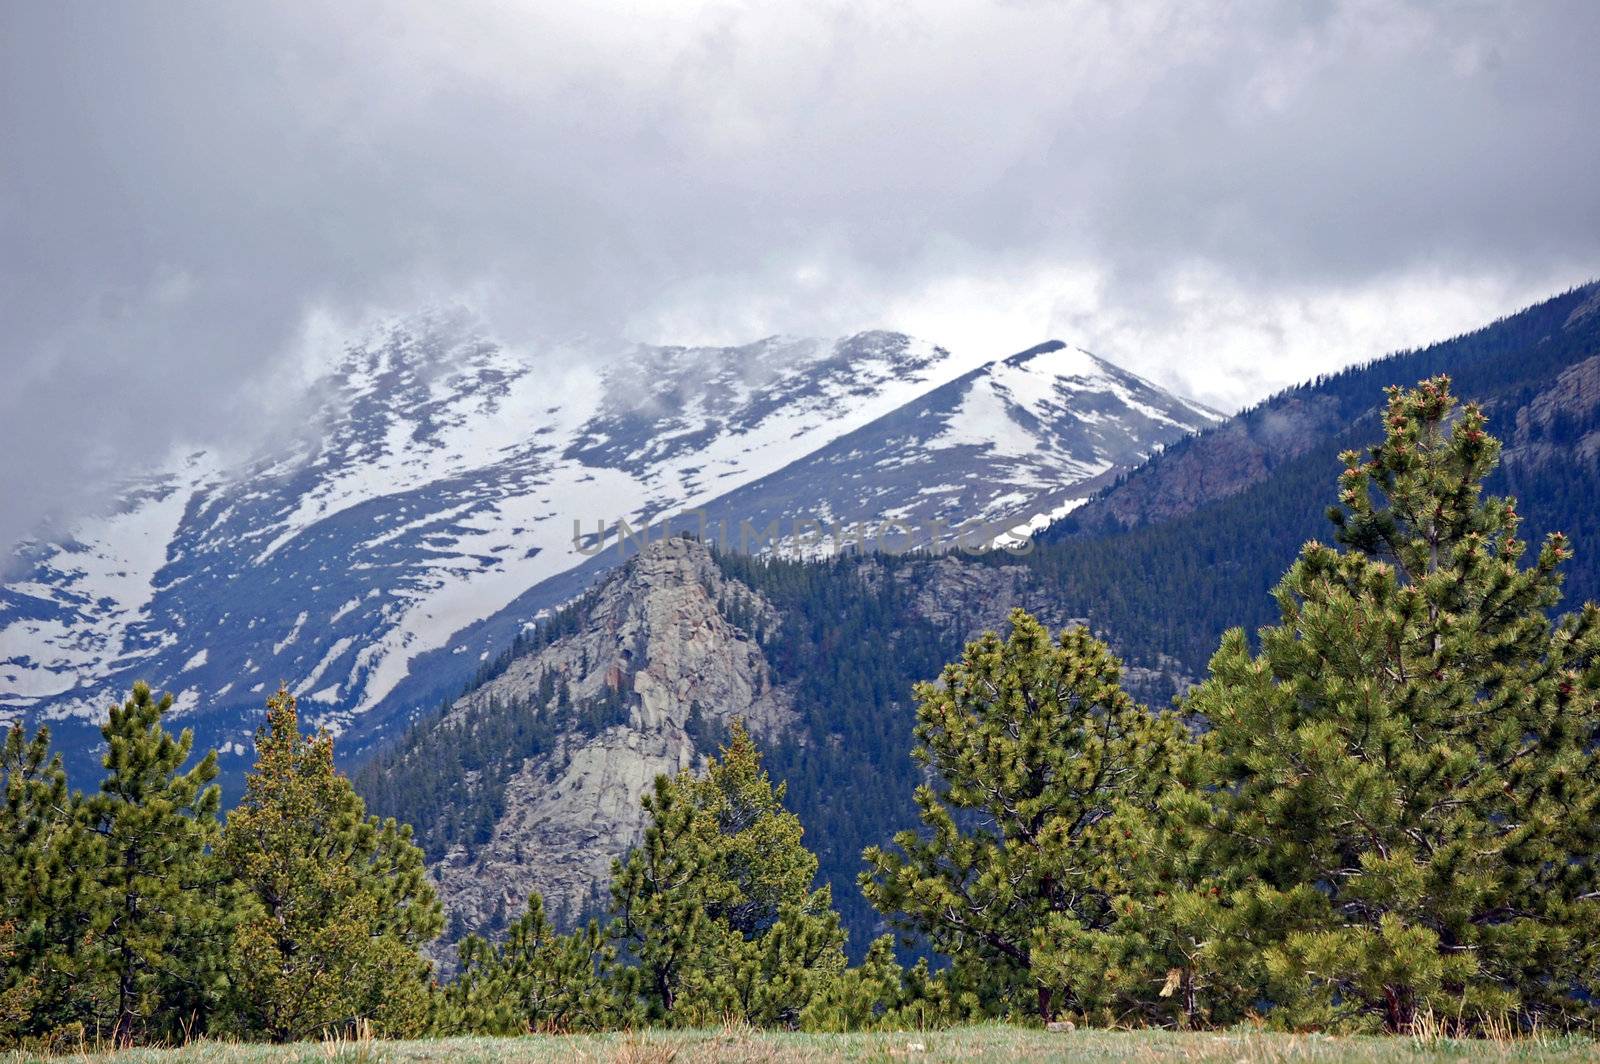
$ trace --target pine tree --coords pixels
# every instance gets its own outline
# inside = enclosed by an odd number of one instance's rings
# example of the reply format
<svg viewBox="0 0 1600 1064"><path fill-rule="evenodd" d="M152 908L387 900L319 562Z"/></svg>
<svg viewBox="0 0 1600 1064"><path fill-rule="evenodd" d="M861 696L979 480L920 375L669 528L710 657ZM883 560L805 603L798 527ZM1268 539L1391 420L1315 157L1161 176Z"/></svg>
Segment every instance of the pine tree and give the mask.
<svg viewBox="0 0 1600 1064"><path fill-rule="evenodd" d="M800 1028L809 1031L916 1030L978 1019L977 1013L963 1012L951 991L946 972L933 974L925 957L907 971L895 958L893 936L883 935L871 942L861 965L846 969L815 994L800 1016Z"/></svg>
<svg viewBox="0 0 1600 1064"><path fill-rule="evenodd" d="M1181 727L1171 716L1150 714L1119 687L1120 665L1107 648L1083 629L1066 630L1056 640L1024 610L1013 610L1008 639L989 633L968 645L961 661L946 667L940 683L918 685L915 758L938 776L939 786L920 785L915 796L926 832L904 831L894 837L898 852L871 846L860 886L880 911L954 960L958 975L1000 1010L1028 1007L1047 1020L1059 1009L1086 1009L1121 991L1103 959L1121 920L1130 915L1128 864L1119 860L1112 839L1130 835L1154 804L1184 739Z"/></svg>
<svg viewBox="0 0 1600 1064"><path fill-rule="evenodd" d="M803 845L800 820L782 807L784 785L772 786L750 735L736 722L727 745L702 778L686 770L674 778L660 776L644 802L650 821L641 844L613 866L612 907L622 948L635 963L633 986L648 1019L687 1024L737 1016L757 1026L793 1026L814 995L844 968L843 936L828 888L812 889L818 861Z"/></svg>
<svg viewBox="0 0 1600 1064"><path fill-rule="evenodd" d="M84 963L80 948L88 927L88 898L93 896L91 872L99 863L97 837L86 831L79 796L69 793L59 756L51 755L49 730L42 726L30 740L19 723L8 729L0 756L0 779L5 800L0 809L0 1045L61 1032L92 1012L81 973Z"/></svg>
<svg viewBox="0 0 1600 1064"><path fill-rule="evenodd" d="M173 703L170 693L158 700L142 681L122 706L112 706L101 730L108 749L103 760L107 773L99 792L84 803L89 827L99 837L90 908L94 923L86 941L88 973L109 983L105 1011L96 1024L118 1047L132 1044L136 1037L171 1038L202 1023L220 987L222 938L228 913L222 899L220 871L208 853L217 836L220 789L211 782L218 773L214 751L184 772L194 741L189 728L175 738L161 723Z"/></svg>
<svg viewBox="0 0 1600 1064"><path fill-rule="evenodd" d="M1480 485L1500 454L1476 405L1458 409L1446 377L1389 393L1385 440L1367 455L1348 452L1335 519L1343 551L1311 542L1277 588L1280 624L1262 630L1256 656L1241 631L1227 633L1190 705L1210 722L1218 755L1216 863L1227 890L1220 939L1249 943L1257 960L1244 987L1270 996L1282 1024L1407 1027L1426 1011L1452 1017L1512 1014L1524 1022L1571 1023L1595 990L1600 928L1596 857L1600 828L1600 663L1600 611L1591 605L1552 623L1568 541L1553 534L1528 566L1513 500L1483 496Z"/></svg>
<svg viewBox="0 0 1600 1064"><path fill-rule="evenodd" d="M332 737L324 730L311 737L300 734L295 697L282 687L268 702L267 725L256 734L257 759L241 803L229 814L219 852L249 898L236 932L232 961L234 1024L241 1032L287 1042L368 1020L380 1034L399 1035L420 1031L427 1022L430 965L418 955L419 946L435 937L443 924L440 906L426 879L423 856L404 827L366 815L362 801L334 766Z"/></svg>
<svg viewBox="0 0 1600 1064"><path fill-rule="evenodd" d="M503 941L493 945L477 935L468 936L457 946L461 969L444 994L448 1028L474 1034L507 1035L541 1031L568 1032L613 1029L623 1025L625 1018L618 991L616 953L596 920L568 934L558 934L546 914L541 896L533 893L526 913L510 926Z"/></svg>

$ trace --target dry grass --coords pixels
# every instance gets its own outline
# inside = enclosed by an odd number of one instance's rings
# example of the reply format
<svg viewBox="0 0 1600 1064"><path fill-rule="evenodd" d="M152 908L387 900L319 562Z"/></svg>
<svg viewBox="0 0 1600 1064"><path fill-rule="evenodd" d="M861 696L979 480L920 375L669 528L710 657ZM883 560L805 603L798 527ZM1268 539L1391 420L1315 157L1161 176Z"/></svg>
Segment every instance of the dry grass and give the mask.
<svg viewBox="0 0 1600 1064"><path fill-rule="evenodd" d="M501 1039L458 1038L434 1041L384 1042L359 1031L355 1036L283 1047L202 1041L179 1049L130 1051L116 1054L70 1053L50 1060L126 1064L359 1064L460 1061L487 1064L550 1064L569 1061L587 1064L819 1064L826 1061L904 1062L911 1064L1036 1061L1081 1064L1425 1064L1456 1061L1555 1064L1600 1061L1600 1044L1581 1038L1455 1040L1438 1028L1409 1037L1357 1038L1236 1032L1194 1034L1081 1030L1060 1034L996 1025L938 1031L840 1035L775 1034L729 1024L720 1030L631 1032L594 1036L535 1036ZM0 1054L0 1064L15 1064L38 1057Z"/></svg>

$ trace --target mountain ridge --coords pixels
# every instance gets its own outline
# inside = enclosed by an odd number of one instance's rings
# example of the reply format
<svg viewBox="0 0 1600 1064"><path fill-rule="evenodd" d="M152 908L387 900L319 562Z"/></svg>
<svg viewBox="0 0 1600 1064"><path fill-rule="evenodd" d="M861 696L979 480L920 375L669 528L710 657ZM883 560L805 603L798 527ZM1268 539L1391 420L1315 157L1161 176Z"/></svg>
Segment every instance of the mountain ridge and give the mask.
<svg viewBox="0 0 1600 1064"><path fill-rule="evenodd" d="M1284 427L1268 420L1282 411L1337 410L1350 420L1305 434L1293 455L1280 450L1258 475L1220 483L1222 491L1128 527L1055 528L1030 554L856 554L819 561L711 553L725 579L736 581L764 604L750 634L794 714L765 752L772 776L789 782L788 804L801 816L856 946L886 929L854 887L861 849L917 822L910 795L922 778L912 758L912 684L933 678L978 630L1003 629L1008 608L1023 606L1053 629L1080 623L1111 643L1124 662L1123 684L1145 703L1159 708L1200 678L1224 628L1252 629L1276 616L1270 591L1307 539L1331 537L1325 509L1337 498L1338 451L1378 440L1383 384L1414 384L1416 374L1456 371L1462 396L1488 402L1492 428L1507 444L1490 489L1517 493L1527 536L1564 528L1579 550L1569 567L1568 604L1600 597L1600 315L1572 315L1593 296L1580 289L1457 339L1306 385L1240 416L1258 424L1214 430L1175 444L1122 483L1157 473L1170 478L1184 452L1201 453L1236 434L1258 448ZM378 809L438 823L441 805L413 791L387 754L378 754L356 778ZM424 716L410 734L425 748L433 718ZM521 902L510 889L499 900L512 913ZM509 882L490 869L483 890ZM1210 450L1210 461L1227 461L1226 452ZM452 874L476 875L469 861ZM512 745L495 755L518 757Z"/></svg>
<svg viewBox="0 0 1600 1064"><path fill-rule="evenodd" d="M1381 407L1383 387L1446 372L1454 374L1458 391L1495 401L1491 393L1509 390L1493 364L1499 350L1487 337L1529 354L1520 360L1520 379L1543 379L1581 357L1564 346L1573 336L1592 337L1594 320L1600 320L1600 281L1590 281L1526 308L1440 342L1372 359L1284 390L1167 449L1108 485L1060 526L1044 533L1045 538L1131 528L1183 516L1206 504L1236 495L1279 465L1306 454L1320 440L1342 433Z"/></svg>
<svg viewBox="0 0 1600 1064"><path fill-rule="evenodd" d="M1059 403L1043 421L1016 402L999 407L1011 428L1006 474L983 469L995 449L959 435L937 443L936 423L961 411L920 407L926 432L875 441L877 458L905 469L803 465L846 436L859 442L941 388L1009 370L1003 357L980 361L904 335L877 330L831 341L774 337L732 348L640 347L592 373L575 368L554 390L538 370L483 335L463 316L434 315L393 326L369 343L353 345L323 384L316 430L234 470L202 454L126 497L122 513L82 528L76 540L28 547L29 572L0 588L0 716L52 720L79 768L92 764L95 720L120 689L140 677L175 692L178 716L222 752L225 776L244 768L256 714L268 688L283 680L302 698L312 721L350 735L353 756L381 741L390 720L458 687L542 611L570 599L630 550L591 559L567 521L662 525L681 511L708 504L733 522L773 519L744 488L759 484L785 502L784 517L922 520L952 484L966 485L949 506L1004 520L1056 486L1044 472L1073 481L1131 463L1203 421L1201 412L1145 383L1133 399L1159 413L1101 446L1088 434L1058 439L1074 412ZM855 510L856 485L882 481ZM940 482L935 475L960 465L963 476ZM926 444L934 461L912 461Z"/></svg>

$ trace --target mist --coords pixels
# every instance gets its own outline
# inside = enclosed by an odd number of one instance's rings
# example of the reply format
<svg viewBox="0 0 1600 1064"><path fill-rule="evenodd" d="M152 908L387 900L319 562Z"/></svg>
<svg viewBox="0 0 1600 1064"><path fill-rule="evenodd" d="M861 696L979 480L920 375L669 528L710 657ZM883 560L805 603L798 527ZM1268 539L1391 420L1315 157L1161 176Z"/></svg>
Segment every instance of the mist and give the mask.
<svg viewBox="0 0 1600 1064"><path fill-rule="evenodd" d="M636 342L741 343L769 334L833 335L882 326L998 356L1058 336L1224 410L1310 375L1469 328L1600 273L1600 142L1591 134L1600 85L1589 73L1600 8L1584 3L1185 5L1069 3L756 5L507 5L349 4L292 10L149 2L117 4L8 4L0 12L0 426L0 545L68 521L111 482L186 447L249 449L295 428L300 390L346 341L388 318L439 305L468 307L496 336L533 361L580 346L598 358Z"/></svg>

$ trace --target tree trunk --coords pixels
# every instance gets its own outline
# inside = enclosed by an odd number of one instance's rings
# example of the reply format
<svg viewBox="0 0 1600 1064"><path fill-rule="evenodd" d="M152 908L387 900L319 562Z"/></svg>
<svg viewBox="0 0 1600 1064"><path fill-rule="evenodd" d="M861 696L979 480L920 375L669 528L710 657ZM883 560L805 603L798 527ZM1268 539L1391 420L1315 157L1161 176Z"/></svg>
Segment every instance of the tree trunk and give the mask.
<svg viewBox="0 0 1600 1064"><path fill-rule="evenodd" d="M1048 987L1040 986L1038 990L1038 1006L1041 1020L1048 1024L1052 1018L1052 992Z"/></svg>
<svg viewBox="0 0 1600 1064"><path fill-rule="evenodd" d="M658 967L656 977L658 993L663 1003L664 1010L670 1012L674 1004L675 996L671 979L666 969Z"/></svg>
<svg viewBox="0 0 1600 1064"><path fill-rule="evenodd" d="M1414 1010L1411 1004L1411 996L1408 989L1404 988L1385 987L1386 1009L1389 1028L1393 1033L1400 1034L1406 1033L1412 1028L1414 1019Z"/></svg>
<svg viewBox="0 0 1600 1064"><path fill-rule="evenodd" d="M123 932L120 953L121 961L118 982L118 1004L117 1017L113 1031L113 1046L118 1049L130 1048L133 1043L133 1029L136 1018L134 1008L134 954L127 942L127 935L132 934L138 918L138 897L131 893L124 893L124 909L129 928ZM129 872L130 883L136 863L131 852L124 863Z"/></svg>
<svg viewBox="0 0 1600 1064"><path fill-rule="evenodd" d="M112 1040L115 1048L119 1050L131 1048L133 1044L133 1029L135 1018L133 1007L133 988L132 961L124 949L122 969L119 976L119 994L117 1018L114 1027Z"/></svg>

